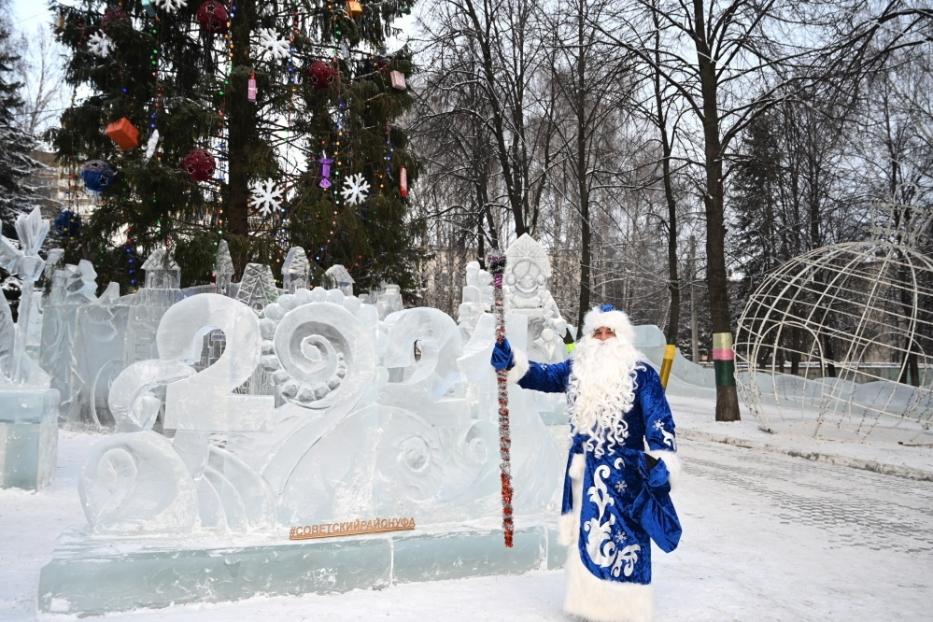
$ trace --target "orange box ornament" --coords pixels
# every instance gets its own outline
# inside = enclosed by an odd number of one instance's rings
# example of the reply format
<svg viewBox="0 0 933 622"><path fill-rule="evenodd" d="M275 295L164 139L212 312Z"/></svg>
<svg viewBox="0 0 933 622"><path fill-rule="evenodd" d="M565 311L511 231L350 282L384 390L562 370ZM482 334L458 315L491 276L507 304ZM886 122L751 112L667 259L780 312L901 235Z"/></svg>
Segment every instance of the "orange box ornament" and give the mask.
<svg viewBox="0 0 933 622"><path fill-rule="evenodd" d="M105 130L105 134L118 145L121 150L125 151L133 149L139 145L139 131L128 118L124 117L107 125Z"/></svg>
<svg viewBox="0 0 933 622"><path fill-rule="evenodd" d="M405 75L400 71L396 70L392 70L390 73L390 81L391 85L394 89L402 91L406 90L406 82Z"/></svg>
<svg viewBox="0 0 933 622"><path fill-rule="evenodd" d="M358 0L347 0L347 12L350 17L355 19L363 15L363 8L361 2Z"/></svg>

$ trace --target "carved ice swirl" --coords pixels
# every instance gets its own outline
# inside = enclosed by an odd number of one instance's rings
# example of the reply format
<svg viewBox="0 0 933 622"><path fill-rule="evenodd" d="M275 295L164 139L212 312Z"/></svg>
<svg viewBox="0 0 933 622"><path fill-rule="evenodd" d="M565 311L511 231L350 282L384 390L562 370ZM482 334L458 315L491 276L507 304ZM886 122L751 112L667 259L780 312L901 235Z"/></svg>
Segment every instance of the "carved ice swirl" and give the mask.
<svg viewBox="0 0 933 622"><path fill-rule="evenodd" d="M266 370L271 371L278 395L283 399L309 409L318 410L326 409L339 402L354 403L366 387L372 383L375 373L375 349L372 337L350 309L360 306L357 298L339 299L329 291L325 302L323 290L310 291L302 289L294 294L285 294L264 309L261 324L263 339L263 356L260 363Z"/></svg>

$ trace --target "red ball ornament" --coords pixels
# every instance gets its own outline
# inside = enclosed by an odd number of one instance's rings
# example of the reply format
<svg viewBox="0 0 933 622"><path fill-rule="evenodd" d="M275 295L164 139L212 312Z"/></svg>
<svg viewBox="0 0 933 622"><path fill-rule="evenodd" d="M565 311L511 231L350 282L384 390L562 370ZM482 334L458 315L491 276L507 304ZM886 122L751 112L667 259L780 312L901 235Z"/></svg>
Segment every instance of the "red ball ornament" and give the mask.
<svg viewBox="0 0 933 622"><path fill-rule="evenodd" d="M207 181L211 179L215 170L215 159L205 149L196 148L189 152L181 161L181 167L189 176L192 180L200 182Z"/></svg>
<svg viewBox="0 0 933 622"><path fill-rule="evenodd" d="M200 6L197 11L196 18L202 29L209 33L221 33L227 30L229 18L229 14L224 4L216 0L205 0Z"/></svg>
<svg viewBox="0 0 933 622"><path fill-rule="evenodd" d="M315 88L323 90L329 88L336 78L336 69L330 64L324 61L318 60L312 63L308 70L311 83Z"/></svg>

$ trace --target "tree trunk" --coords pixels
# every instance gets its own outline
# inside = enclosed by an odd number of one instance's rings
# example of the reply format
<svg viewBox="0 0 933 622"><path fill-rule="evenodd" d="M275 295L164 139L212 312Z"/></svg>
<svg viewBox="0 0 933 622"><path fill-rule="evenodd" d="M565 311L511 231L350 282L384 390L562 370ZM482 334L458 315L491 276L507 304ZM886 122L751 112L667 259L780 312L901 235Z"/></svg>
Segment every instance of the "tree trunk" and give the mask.
<svg viewBox="0 0 933 622"><path fill-rule="evenodd" d="M243 69L251 66L249 37L256 20L255 0L239 0L237 7L237 14L232 23L231 35L233 50L230 84L224 89L234 94L226 98L227 108L229 168L224 209L224 227L236 273L240 274L248 261L249 237L248 213L249 191L248 164L250 145L256 132L257 121L256 106L246 98L248 76Z"/></svg>
<svg viewBox="0 0 933 622"><path fill-rule="evenodd" d="M587 174L586 129L586 120L585 116L586 102L584 92L586 63L584 49L581 45L578 49L576 68L577 91L576 114L576 174L580 206L581 230L581 266L580 293L578 313L578 338L582 335L583 319L590 306L591 291L590 287L591 275L591 233L589 209L589 198ZM578 41L583 42L585 19L582 9L578 13Z"/></svg>
<svg viewBox="0 0 933 622"><path fill-rule="evenodd" d="M666 342L670 344L676 344L679 326L680 296L681 289L678 274L677 241L677 207L672 185L670 159L672 150L667 132L666 119L661 96L660 71L654 71L655 100L658 126L660 134L662 147L662 178L668 212L667 246L670 300L669 305L668 319L665 330ZM656 35L655 61L660 66L659 40L659 34ZM653 12L657 34L659 29L657 13Z"/></svg>
<svg viewBox="0 0 933 622"><path fill-rule="evenodd" d="M725 239L722 147L718 111L716 66L713 62L705 31L705 11L702 0L694 0L694 11L697 54L703 104L703 123L705 154L706 184L704 199L707 229L707 283L709 291L711 319L713 335L713 351L717 392L715 421L735 421L740 419L739 407L734 374L734 359L730 318L728 284L725 258Z"/></svg>
<svg viewBox="0 0 933 622"><path fill-rule="evenodd" d="M696 273L695 262L696 242L695 237L691 234L690 239L688 267L690 282L690 310L691 332L691 360L695 363L699 363L699 348L698 323L696 311L695 294L695 287Z"/></svg>

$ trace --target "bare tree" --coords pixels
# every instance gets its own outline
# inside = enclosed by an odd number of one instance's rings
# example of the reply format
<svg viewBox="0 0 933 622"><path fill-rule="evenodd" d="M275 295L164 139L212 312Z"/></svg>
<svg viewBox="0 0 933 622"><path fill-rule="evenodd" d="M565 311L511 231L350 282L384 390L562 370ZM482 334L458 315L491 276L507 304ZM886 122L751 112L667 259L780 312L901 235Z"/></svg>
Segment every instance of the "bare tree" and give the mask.
<svg viewBox="0 0 933 622"><path fill-rule="evenodd" d="M59 47L54 40L47 26L39 24L31 36L23 32L20 36L20 46L22 57L16 68L17 78L22 84L21 95L24 103L20 118L23 129L31 135L37 135L57 119L61 109L65 107L66 100L63 90L63 78Z"/></svg>

